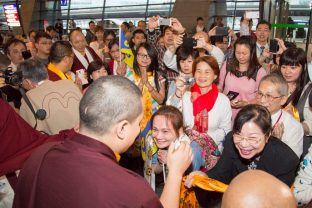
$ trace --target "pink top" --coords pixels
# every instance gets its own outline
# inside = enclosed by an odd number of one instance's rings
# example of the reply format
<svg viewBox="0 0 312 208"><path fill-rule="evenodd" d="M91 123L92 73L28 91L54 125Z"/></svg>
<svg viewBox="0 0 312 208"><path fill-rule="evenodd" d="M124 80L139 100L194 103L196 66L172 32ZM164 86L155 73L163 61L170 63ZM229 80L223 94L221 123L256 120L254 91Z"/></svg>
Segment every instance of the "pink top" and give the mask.
<svg viewBox="0 0 312 208"><path fill-rule="evenodd" d="M226 77L225 78L226 72L226 63L224 63L221 69L220 74L218 88L222 90L222 89L224 85L224 88L223 93L226 94L230 91L238 92L240 94L233 100L242 100L251 101L255 99L256 92L258 89L259 84L262 78L266 75L266 71L261 67L258 71L256 78L256 82L255 80L251 78L249 79L245 76L241 77L237 77L233 74L230 72L228 72ZM232 119L234 120L237 114L240 109L233 109L232 107ZM224 84L225 81L225 86Z"/></svg>

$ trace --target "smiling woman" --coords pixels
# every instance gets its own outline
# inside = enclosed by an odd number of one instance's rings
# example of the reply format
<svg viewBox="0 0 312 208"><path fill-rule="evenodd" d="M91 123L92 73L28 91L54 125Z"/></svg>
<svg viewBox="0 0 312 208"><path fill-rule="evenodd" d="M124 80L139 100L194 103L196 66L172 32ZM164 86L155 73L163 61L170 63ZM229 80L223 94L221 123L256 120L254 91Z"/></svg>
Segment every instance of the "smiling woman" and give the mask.
<svg viewBox="0 0 312 208"><path fill-rule="evenodd" d="M266 108L259 105L246 105L238 114L234 122L233 131L226 136L223 153L215 167L207 172L208 177L218 180L224 183L229 184L235 176L247 170L257 169L262 170L274 176L289 186L294 182L297 167L299 163L299 160L297 156L288 146L278 139L271 136L271 117L269 112ZM187 181L192 181L193 175L204 175L203 172L196 171L189 174ZM197 196L201 205L206 204L207 197ZM201 191L195 194L203 195L208 194L207 191ZM200 201L200 199L205 199L204 201Z"/></svg>

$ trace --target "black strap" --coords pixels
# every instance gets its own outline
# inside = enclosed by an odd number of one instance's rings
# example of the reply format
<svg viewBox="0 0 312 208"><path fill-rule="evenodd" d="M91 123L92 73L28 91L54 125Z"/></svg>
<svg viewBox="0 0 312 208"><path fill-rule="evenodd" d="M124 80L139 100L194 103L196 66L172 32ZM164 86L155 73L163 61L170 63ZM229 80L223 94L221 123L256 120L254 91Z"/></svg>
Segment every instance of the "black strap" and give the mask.
<svg viewBox="0 0 312 208"><path fill-rule="evenodd" d="M304 92L300 98L297 104L296 108L298 109L299 113L300 120L301 122L304 121L304 107L310 93L312 89L312 84L311 82Z"/></svg>
<svg viewBox="0 0 312 208"><path fill-rule="evenodd" d="M35 124L33 128L36 129L37 125L37 118L36 113L30 101L25 92L25 90L21 87L19 87L19 90L23 98L27 105L30 109L34 116L35 120Z"/></svg>

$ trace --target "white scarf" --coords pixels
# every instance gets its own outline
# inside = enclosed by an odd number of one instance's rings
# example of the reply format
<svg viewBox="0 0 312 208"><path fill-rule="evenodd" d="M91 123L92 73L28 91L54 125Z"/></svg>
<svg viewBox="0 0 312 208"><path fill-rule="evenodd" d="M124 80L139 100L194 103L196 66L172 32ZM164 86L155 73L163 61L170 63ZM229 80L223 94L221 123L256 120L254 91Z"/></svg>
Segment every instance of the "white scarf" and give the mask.
<svg viewBox="0 0 312 208"><path fill-rule="evenodd" d="M75 55L84 67L86 69L87 69L89 64L90 63L94 60L92 56L92 55L86 47L85 49L85 53L88 59L88 60L79 52L75 49L73 47L72 49ZM89 62L88 61L89 59Z"/></svg>

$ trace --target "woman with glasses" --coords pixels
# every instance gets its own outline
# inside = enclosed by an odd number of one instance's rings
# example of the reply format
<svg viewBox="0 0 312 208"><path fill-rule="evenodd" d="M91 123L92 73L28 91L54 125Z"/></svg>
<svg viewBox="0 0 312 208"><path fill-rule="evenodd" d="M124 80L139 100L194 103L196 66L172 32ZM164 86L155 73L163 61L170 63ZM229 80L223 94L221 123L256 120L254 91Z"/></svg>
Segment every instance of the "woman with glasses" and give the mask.
<svg viewBox="0 0 312 208"><path fill-rule="evenodd" d="M228 61L224 63L220 71L220 75L218 87L223 93L229 96L235 92L236 96L230 98L231 102L232 110L232 120L234 120L237 114L240 109L248 104L255 102L255 92L257 91L261 78L266 75L266 71L262 68L258 61L256 51L256 44L254 40L248 36L243 36L238 38L234 45L234 54L233 58Z"/></svg>
<svg viewBox="0 0 312 208"><path fill-rule="evenodd" d="M223 154L214 168L205 173L198 171L191 173L186 181L186 185L190 187L194 175L203 175L220 181L224 183L229 184L234 177L247 170L259 169L271 174L289 186L291 186L294 180L299 160L298 156L292 151L293 150L280 140L271 136L272 129L271 120L271 116L269 112L265 107L256 104L252 104L244 107L237 115L234 122L233 131L226 136Z"/></svg>
<svg viewBox="0 0 312 208"><path fill-rule="evenodd" d="M144 160L145 159L144 155L148 155L147 148L149 142L150 142L148 138L151 134L151 126L150 122L152 115L160 106L164 102L165 96L165 79L161 72L158 68L158 63L156 51L154 49L150 44L146 43L141 43L137 48L135 54L133 66L133 70L129 71L128 78L135 83L142 92L143 100L143 118L140 124L141 132L138 137L134 144L137 148L141 146L142 155Z"/></svg>

